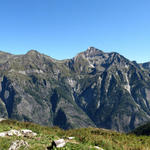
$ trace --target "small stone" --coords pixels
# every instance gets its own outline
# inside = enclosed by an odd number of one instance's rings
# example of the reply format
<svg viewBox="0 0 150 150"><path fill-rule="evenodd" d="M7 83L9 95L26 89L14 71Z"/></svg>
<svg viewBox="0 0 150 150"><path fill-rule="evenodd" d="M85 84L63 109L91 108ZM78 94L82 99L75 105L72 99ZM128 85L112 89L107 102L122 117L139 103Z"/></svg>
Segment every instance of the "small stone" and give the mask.
<svg viewBox="0 0 150 150"><path fill-rule="evenodd" d="M5 137L7 134L7 132L1 132L0 135L0 137Z"/></svg>
<svg viewBox="0 0 150 150"><path fill-rule="evenodd" d="M94 148L101 150L105 150L97 146L94 146Z"/></svg>
<svg viewBox="0 0 150 150"><path fill-rule="evenodd" d="M68 137L69 140L71 140L75 139L75 137Z"/></svg>

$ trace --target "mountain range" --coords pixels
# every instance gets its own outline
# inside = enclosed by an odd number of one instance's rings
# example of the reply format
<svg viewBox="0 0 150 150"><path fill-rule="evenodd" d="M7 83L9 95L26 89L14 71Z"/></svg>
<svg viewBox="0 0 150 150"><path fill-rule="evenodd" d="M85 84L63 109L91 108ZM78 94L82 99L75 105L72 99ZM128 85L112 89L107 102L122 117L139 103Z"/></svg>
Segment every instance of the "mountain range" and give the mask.
<svg viewBox="0 0 150 150"><path fill-rule="evenodd" d="M72 59L61 60L57 60L40 53L35 50L31 50L24 55L14 55L0 51L0 117L15 119L21 121L27 121L49 126L58 126L64 129L87 127L91 126L94 127L110 129L122 132L128 132L145 123L150 121L150 62L139 64L134 61L131 61L116 52L106 53L93 47L89 47L86 51L80 53Z"/></svg>

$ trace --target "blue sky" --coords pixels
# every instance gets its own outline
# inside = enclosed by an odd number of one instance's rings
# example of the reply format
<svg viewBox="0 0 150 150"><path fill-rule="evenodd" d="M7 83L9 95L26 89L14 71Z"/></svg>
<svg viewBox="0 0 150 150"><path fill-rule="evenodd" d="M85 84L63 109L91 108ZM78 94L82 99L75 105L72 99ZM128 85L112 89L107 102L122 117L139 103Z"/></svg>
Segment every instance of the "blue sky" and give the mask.
<svg viewBox="0 0 150 150"><path fill-rule="evenodd" d="M35 49L56 59L62 59L71 58L80 52L86 50L89 46L93 46L106 52L110 52L114 51L119 53L131 60L135 60L138 62L143 62L150 61L150 0L0 0L0 50L9 52L15 54L23 54L31 49Z"/></svg>

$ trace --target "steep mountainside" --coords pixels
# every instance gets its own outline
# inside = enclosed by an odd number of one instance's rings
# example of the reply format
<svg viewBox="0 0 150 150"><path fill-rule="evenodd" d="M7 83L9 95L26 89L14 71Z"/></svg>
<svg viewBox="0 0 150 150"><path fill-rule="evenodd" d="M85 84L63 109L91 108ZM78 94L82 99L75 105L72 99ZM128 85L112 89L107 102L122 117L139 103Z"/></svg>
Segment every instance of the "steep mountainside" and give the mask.
<svg viewBox="0 0 150 150"><path fill-rule="evenodd" d="M58 61L47 56L39 53L33 50L24 55L13 55L5 53L0 53L0 57L4 58L0 62L0 117L6 117L23 121L29 121L45 125L57 125L64 129L73 128L93 126L94 127L101 127L126 132L150 120L150 71L142 65L135 62L132 62L115 52L109 53L105 53L93 47L89 47L86 51L79 54L72 59Z"/></svg>

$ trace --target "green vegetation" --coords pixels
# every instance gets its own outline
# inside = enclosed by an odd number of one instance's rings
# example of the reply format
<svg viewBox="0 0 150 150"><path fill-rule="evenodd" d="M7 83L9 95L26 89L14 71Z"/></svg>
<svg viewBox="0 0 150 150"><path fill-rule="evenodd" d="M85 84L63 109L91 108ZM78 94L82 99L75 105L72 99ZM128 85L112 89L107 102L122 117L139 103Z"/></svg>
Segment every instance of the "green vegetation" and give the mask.
<svg viewBox="0 0 150 150"><path fill-rule="evenodd" d="M104 149L105 150L146 150L150 149L150 137L148 136L137 136L134 134L128 134L120 133L108 130L95 128L84 128L64 131L59 128L55 127L48 127L37 125L32 123L26 122L25 123L11 120L6 120L1 122L0 123L0 132L7 131L14 129L18 130L23 129L29 129L37 133L37 136L33 137L19 137L15 136L9 137L0 137L0 150L8 150L8 149L13 141L22 139L27 142L28 142L29 146L28 149L31 150L44 150L47 148L46 147L50 146L52 141L56 139L62 138L66 138L70 136L76 137L75 138L75 140L68 142L65 147L57 149L64 150L94 150L94 146L98 146ZM25 148L21 147L20 150L24 149Z"/></svg>

